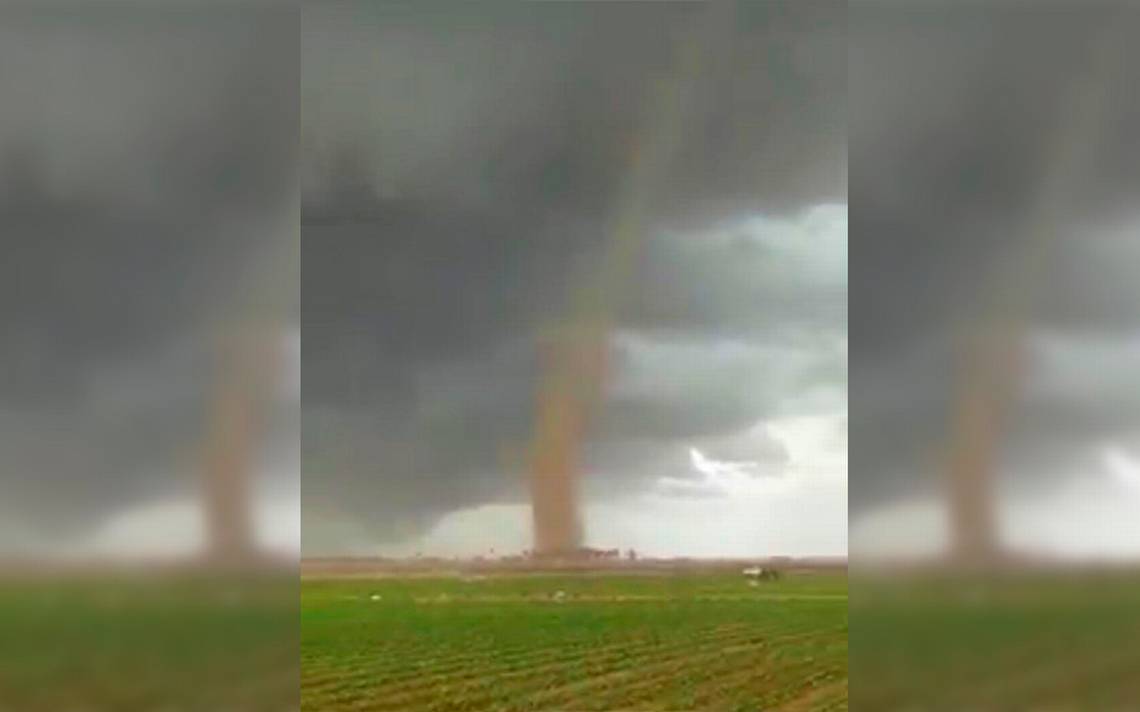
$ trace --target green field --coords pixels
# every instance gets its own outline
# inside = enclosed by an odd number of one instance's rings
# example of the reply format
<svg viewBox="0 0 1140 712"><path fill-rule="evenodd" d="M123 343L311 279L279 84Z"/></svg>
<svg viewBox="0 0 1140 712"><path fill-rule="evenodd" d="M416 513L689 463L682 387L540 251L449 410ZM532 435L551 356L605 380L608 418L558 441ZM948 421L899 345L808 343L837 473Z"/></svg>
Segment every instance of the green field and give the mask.
<svg viewBox="0 0 1140 712"><path fill-rule="evenodd" d="M804 573L750 587L739 575L685 573L668 575L508 575L463 579L459 577L305 580L301 592L302 709L437 710L678 710L845 709L847 705L847 588L845 575Z"/></svg>
<svg viewBox="0 0 1140 712"><path fill-rule="evenodd" d="M0 582L0 710L93 710L241 710L275 712L298 707L298 585L295 574L250 577L179 574L129 577L59 577L31 580L7 579Z"/></svg>
<svg viewBox="0 0 1140 712"><path fill-rule="evenodd" d="M855 710L1140 710L1140 577L1133 573L1095 574L1036 573L991 577L856 578L851 585L851 703Z"/></svg>

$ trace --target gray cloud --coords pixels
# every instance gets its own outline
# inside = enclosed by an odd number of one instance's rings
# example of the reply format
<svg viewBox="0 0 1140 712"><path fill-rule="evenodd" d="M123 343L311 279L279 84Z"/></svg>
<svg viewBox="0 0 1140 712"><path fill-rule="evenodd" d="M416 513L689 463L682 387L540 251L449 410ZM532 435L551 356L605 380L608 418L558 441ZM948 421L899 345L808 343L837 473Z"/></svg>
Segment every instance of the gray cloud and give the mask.
<svg viewBox="0 0 1140 712"><path fill-rule="evenodd" d="M335 550L340 544L322 523L354 521L376 540L414 534L448 511L485 502L515 500L523 495L522 452L530 438L538 370L535 336L566 313L568 297L598 265L622 198L627 157L639 132L645 133L648 90L672 71L672 49L701 28L703 5L537 4L504 8L464 3L441 13L410 5L347 5L306 7L303 34L303 426L305 545L308 552ZM656 477L691 474L687 444L722 439L796 406L794 400L817 385L842 390L846 380L845 44L841 3L782 5L742 4L712 47L697 84L694 117L650 207L644 247L617 300L610 388L585 450L589 496L608 497L645 486Z"/></svg>
<svg viewBox="0 0 1140 712"><path fill-rule="evenodd" d="M1010 487L1026 489L1092 472L1088 467L1090 449L1140 428L1140 409L1122 393L1132 391L1120 370L1099 370L1096 356L1080 349L1114 348L1140 329L1134 265L1136 216L1131 207L1140 184L1139 102L1130 87L1138 57L1134 41L1107 67L1095 64L1096 51L1137 33L1137 14L1122 5L1063 3L1064 12L1012 3L928 3L919 8L890 3L859 3L850 12L850 37L852 254L851 500L854 510L935 488L939 456L947 445L950 412L961 355L963 328L992 307L998 290L1026 291L1012 276L1040 231L1033 224L1044 214L1052 215L1046 227L1061 236L1047 252L1045 273L1034 285L1027 320L1025 391L1015 407L1001 466ZM1067 118L1085 109L1099 89L1105 98L1101 121L1067 132ZM1088 158L1072 172L1056 175L1067 150ZM1066 186L1047 206L1039 204L1051 180ZM1073 346L1063 356L1049 343ZM1097 384L1086 377L1098 369Z"/></svg>
<svg viewBox="0 0 1140 712"><path fill-rule="evenodd" d="M288 246L288 214L298 125L296 11L248 4L202 8L95 4L66 9L51 4L0 9L0 221L5 253L0 276L0 516L21 518L44 534L82 534L114 512L194 485L208 396L212 384L215 330L226 320L255 316L254 293L274 293L271 316L281 320L296 292L296 275L279 275L269 292L258 274Z"/></svg>

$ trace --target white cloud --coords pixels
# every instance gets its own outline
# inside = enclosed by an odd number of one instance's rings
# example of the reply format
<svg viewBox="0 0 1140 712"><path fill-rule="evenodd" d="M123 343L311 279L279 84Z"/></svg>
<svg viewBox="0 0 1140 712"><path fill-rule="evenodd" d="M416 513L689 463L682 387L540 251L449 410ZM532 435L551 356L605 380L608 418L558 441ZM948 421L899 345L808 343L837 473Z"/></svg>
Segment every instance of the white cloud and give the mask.
<svg viewBox="0 0 1140 712"><path fill-rule="evenodd" d="M793 219L780 219L763 216L752 218L745 223L745 235L791 271L795 269L795 278L806 284L826 288L846 288L848 279L848 209L846 204L825 204L815 206Z"/></svg>
<svg viewBox="0 0 1140 712"><path fill-rule="evenodd" d="M153 559L196 555L203 550L206 542L203 512L198 502L192 498L182 497L147 503L112 516L87 539L58 552L46 552L67 558L100 557L128 559ZM258 499L254 504L253 520L255 539L265 550L286 555L298 555L300 551L300 502L295 499Z"/></svg>
<svg viewBox="0 0 1140 712"><path fill-rule="evenodd" d="M588 544L603 548L633 548L648 556L680 556L845 555L847 547L847 481L845 415L787 418L758 424L753 430L758 434L773 432L786 444L789 455L781 477L753 477L747 464L714 460L696 451L690 454L696 477L690 480L677 477L661 478L657 490L614 500L586 502L583 508ZM414 541L376 548L375 553L406 556L420 551L426 555L465 556L518 552L531 546L531 511L526 504L481 505L444 516L428 534Z"/></svg>
<svg viewBox="0 0 1140 712"><path fill-rule="evenodd" d="M852 523L851 531L850 556L855 561L880 558L895 559L919 559L941 555L949 549L949 530L947 510L941 501L928 499L895 503L877 508L861 516Z"/></svg>
<svg viewBox="0 0 1140 712"><path fill-rule="evenodd" d="M1030 340L1030 354L1033 360L1028 389L1031 397L1064 403L1096 400L1128 405L1133 409L1140 409L1140 390L1124 387L1133 381L1137 363L1140 363L1140 335L1114 335L1068 334L1063 332L1042 330L1035 333Z"/></svg>
<svg viewBox="0 0 1140 712"><path fill-rule="evenodd" d="M1107 445L1102 452L1103 461L1106 469L1119 485L1127 489L1136 492L1140 492L1140 460L1118 445Z"/></svg>
<svg viewBox="0 0 1140 712"><path fill-rule="evenodd" d="M467 557L490 554L491 550L501 554L518 553L531 546L531 511L529 506L520 504L494 504L474 507L453 512L445 516L424 536L414 540L377 547L375 553L391 556L408 556L420 553L436 556L458 556Z"/></svg>
<svg viewBox="0 0 1140 712"><path fill-rule="evenodd" d="M207 542L203 512L196 494L184 493L122 509L110 515L85 539L53 547L40 540L18 552L7 546L8 553L35 554L50 557L79 558L90 556L127 559L180 557L201 552ZM299 464L296 452L286 451L279 458L258 468L253 481L252 517L255 541L266 551L296 557L301 552L301 502L298 476Z"/></svg>
<svg viewBox="0 0 1140 712"><path fill-rule="evenodd" d="M699 480L664 477L659 479L658 483L669 491L677 492L683 496L688 493L699 494L703 492L730 495L748 489L753 480L760 476L759 463L752 461L742 461L738 462L715 460L708 457L695 447L689 447L690 466L703 477Z"/></svg>
<svg viewBox="0 0 1140 712"><path fill-rule="evenodd" d="M741 461L737 462L714 460L704 455L701 451L694 447L689 447L690 458L693 468L710 478L727 476L732 477L754 477L758 468L758 463L751 461Z"/></svg>
<svg viewBox="0 0 1140 712"><path fill-rule="evenodd" d="M1122 459L1123 452L1108 449L1105 462L1114 478L1073 480L1066 486L1031 496L999 497L997 503L999 538L1014 552L1049 555L1071 560L1140 559L1140 495L1140 471L1135 460ZM896 503L871 510L853 522L851 533L851 558L871 561L877 558L923 558L947 553L951 541L948 511L944 500L927 498Z"/></svg>

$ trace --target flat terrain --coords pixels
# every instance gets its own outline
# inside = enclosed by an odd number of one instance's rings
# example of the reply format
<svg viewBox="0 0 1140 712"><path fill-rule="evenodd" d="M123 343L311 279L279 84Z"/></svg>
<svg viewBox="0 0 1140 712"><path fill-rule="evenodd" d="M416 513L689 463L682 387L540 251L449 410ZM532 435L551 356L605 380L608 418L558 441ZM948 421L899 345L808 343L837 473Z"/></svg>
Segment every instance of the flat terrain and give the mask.
<svg viewBox="0 0 1140 712"><path fill-rule="evenodd" d="M851 589L851 703L856 710L1140 710L1140 572L1026 572L984 577L914 576L887 578L854 578Z"/></svg>
<svg viewBox="0 0 1140 712"><path fill-rule="evenodd" d="M751 586L735 571L657 572L458 574L304 580L301 595L302 708L308 710L674 710L847 709L847 582L842 572L791 572L782 579Z"/></svg>
<svg viewBox="0 0 1140 712"><path fill-rule="evenodd" d="M92 574L0 579L0 710L242 710L274 712L298 707L298 584L295 571L255 577L193 573L148 573L129 575Z"/></svg>

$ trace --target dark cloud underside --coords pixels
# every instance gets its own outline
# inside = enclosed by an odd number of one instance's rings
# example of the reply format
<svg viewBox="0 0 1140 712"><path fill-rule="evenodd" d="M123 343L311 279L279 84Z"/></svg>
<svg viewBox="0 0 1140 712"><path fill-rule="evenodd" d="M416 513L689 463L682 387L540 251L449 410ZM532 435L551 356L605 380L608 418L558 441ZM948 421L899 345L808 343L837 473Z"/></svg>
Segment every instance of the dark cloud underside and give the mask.
<svg viewBox="0 0 1140 712"><path fill-rule="evenodd" d="M204 405L212 371L213 327L246 307L250 273L280 248L283 209L292 190L298 117L297 11L251 5L212 8L113 6L62 9L46 5L0 8L0 229L5 237L0 272L0 514L46 532L82 533L115 511L193 484L172 475L194 471L204 425Z"/></svg>
<svg viewBox="0 0 1140 712"><path fill-rule="evenodd" d="M306 7L302 42L303 258L302 262L304 516L355 519L379 538L413 530L445 512L519 491L519 454L530 434L537 371L534 336L564 315L568 297L598 265L621 199L631 148L647 128L650 91L676 73L677 50L701 35L706 7L693 4L532 4L507 8L471 3L440 8L402 4L381 10L356 4ZM614 340L615 380L635 382L678 360L691 359L690 381L672 400L614 387L590 444L591 469L633 482L650 475L639 442L659 452L680 440L739 430L763 417L775 395L733 388L726 378L750 378L764 358L763 339L780 331L805 332L824 342L842 335L846 304L845 284L815 273L815 254L789 256L789 272L808 276L782 285L772 266L778 258L743 220L761 212L785 221L811 223L811 205L842 201L846 188L844 11L841 3L746 4L706 49L691 120L680 137L678 153L650 199L649 237L616 307L620 333L650 334L648 346ZM336 546L313 535L306 519L306 547ZM839 357L810 346L807 361ZM718 358L728 370L709 373Z"/></svg>
<svg viewBox="0 0 1140 712"><path fill-rule="evenodd" d="M859 510L896 494L928 489L947 435L948 416L960 355L961 328L993 305L995 295L1036 234L1030 229L1041 194L1065 147L1088 152L1088 161L1059 198L1061 217L1050 222L1062 237L1048 252L1045 277L1032 287L1037 291L1027 318L1030 334L1057 333L1074 342L1099 338L1122 340L1140 329L1136 281L1128 276L1136 257L1134 199L1140 186L1140 102L1130 88L1139 53L1133 40L1114 64L1098 68L1092 60L1101 44L1139 35L1138 13L1118 3L1057 3L1061 8L1012 3L929 3L917 8L896 3L858 3L850 17L851 167L852 302L851 461L853 506ZM1040 354L1028 342L1030 381L1010 428L1003 469L1025 484L1079 471L1087 449L1140 423L1136 401L1122 405L1081 390L1047 402L1031 395L1041 385ZM1107 98L1102 121L1081 137L1063 134L1073 96L1099 82ZM1066 373L1090 367L1079 358L1062 366Z"/></svg>

